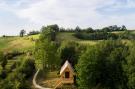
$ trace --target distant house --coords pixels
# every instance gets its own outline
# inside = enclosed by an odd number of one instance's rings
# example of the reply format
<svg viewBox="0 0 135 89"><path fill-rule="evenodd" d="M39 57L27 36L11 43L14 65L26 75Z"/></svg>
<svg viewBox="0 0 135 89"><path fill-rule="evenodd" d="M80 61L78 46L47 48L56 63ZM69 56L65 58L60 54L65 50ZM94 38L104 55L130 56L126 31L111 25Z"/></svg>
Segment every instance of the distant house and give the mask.
<svg viewBox="0 0 135 89"><path fill-rule="evenodd" d="M70 63L69 63L67 59L66 61L62 67L61 66L60 74L60 78L63 84L73 84L74 82L74 74L75 76L74 70Z"/></svg>

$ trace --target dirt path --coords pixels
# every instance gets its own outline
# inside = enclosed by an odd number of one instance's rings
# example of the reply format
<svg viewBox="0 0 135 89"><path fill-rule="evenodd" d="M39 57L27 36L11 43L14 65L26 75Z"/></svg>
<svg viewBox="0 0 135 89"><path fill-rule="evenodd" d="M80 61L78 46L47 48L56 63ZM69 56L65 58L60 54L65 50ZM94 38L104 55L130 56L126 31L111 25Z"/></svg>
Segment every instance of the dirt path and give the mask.
<svg viewBox="0 0 135 89"><path fill-rule="evenodd" d="M41 86L36 83L36 78L40 70L41 69L38 69L34 76L33 80L33 84L36 89L53 89L51 88L46 88Z"/></svg>

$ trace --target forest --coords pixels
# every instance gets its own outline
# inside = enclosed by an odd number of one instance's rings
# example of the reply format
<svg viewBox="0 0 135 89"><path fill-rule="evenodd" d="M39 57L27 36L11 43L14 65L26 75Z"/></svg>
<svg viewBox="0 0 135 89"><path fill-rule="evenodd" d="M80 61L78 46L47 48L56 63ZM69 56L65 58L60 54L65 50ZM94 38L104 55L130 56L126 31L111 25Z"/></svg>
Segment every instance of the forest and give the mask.
<svg viewBox="0 0 135 89"><path fill-rule="evenodd" d="M94 29L90 27L86 28L81 28L78 26L75 28L66 28L60 27L55 24L53 25L43 26L40 31L33 31L28 33L30 34L24 35L26 30L21 30L18 37L10 37L6 36L0 37L0 74L0 89L34 89L32 82L33 77L36 71L40 68L40 72L38 78L38 82L44 86L54 88L48 85L43 85L43 81L48 79L48 76L54 78L59 76L60 69L67 59L75 71L75 75L74 86L78 89L135 89L135 54L134 56L135 50L135 34L134 30L129 30L124 26L118 27L117 25L105 27L101 29ZM8 46L14 41L14 45ZM50 73L53 73L56 72L55 75L50 75ZM7 46L1 44L9 44ZM53 85L52 81L49 83ZM22 41L19 43L20 39ZM10 62L10 67L9 65Z"/></svg>

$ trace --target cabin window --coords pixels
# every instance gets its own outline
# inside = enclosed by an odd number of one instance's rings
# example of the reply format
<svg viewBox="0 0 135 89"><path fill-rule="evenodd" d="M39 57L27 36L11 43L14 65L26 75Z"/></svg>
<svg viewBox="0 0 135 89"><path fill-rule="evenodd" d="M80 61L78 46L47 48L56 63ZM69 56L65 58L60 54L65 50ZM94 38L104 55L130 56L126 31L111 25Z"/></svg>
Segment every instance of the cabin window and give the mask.
<svg viewBox="0 0 135 89"><path fill-rule="evenodd" d="M65 72L65 78L69 78L69 72Z"/></svg>

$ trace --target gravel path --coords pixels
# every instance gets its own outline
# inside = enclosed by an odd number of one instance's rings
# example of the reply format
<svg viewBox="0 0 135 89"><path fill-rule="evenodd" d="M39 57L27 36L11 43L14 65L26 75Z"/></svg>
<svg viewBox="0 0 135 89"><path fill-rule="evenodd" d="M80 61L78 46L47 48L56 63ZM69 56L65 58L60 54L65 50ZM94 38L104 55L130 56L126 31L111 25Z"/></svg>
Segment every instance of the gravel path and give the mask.
<svg viewBox="0 0 135 89"><path fill-rule="evenodd" d="M36 83L36 78L40 70L41 69L38 69L34 76L33 80L33 84L35 88L40 89L53 89L51 88L46 88L41 86Z"/></svg>

